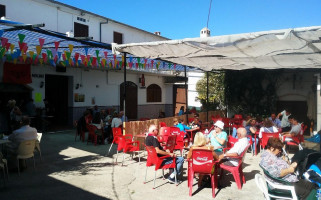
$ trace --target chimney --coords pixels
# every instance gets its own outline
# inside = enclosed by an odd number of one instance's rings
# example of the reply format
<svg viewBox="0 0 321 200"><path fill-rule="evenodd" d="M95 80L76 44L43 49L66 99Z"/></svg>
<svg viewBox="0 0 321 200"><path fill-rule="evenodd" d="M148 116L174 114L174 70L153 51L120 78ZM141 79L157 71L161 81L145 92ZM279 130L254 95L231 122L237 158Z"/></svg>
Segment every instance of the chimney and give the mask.
<svg viewBox="0 0 321 200"><path fill-rule="evenodd" d="M201 38L210 37L210 30L208 28L204 27L200 32L200 36Z"/></svg>
<svg viewBox="0 0 321 200"><path fill-rule="evenodd" d="M154 34L160 36L161 34L161 32L157 31L158 32L154 32Z"/></svg>

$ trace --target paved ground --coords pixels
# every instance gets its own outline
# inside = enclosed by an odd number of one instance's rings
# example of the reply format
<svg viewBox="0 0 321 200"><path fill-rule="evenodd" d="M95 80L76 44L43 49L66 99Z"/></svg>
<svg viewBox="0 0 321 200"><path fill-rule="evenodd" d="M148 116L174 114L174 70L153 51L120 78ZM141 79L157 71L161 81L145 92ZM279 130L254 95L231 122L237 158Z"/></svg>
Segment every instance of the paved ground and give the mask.
<svg viewBox="0 0 321 200"><path fill-rule="evenodd" d="M115 199L120 200L157 199L212 199L211 194L211 188L207 187L197 190L196 180L193 190L193 197L188 196L187 178L185 173L183 182L177 186L170 184L161 178L161 171L157 172L156 189L152 189L154 172L152 168L148 169L147 183L143 184L145 172L145 162L138 163L138 158L133 160L127 155L123 166L114 163L116 156L110 157L105 156L109 145L102 145L96 146L78 141L74 141L74 131L63 131L65 132L48 133L44 134L41 143L43 158L41 162L38 154L36 154L36 170L33 169L31 160L28 160L28 168L22 172L20 177L15 173L10 173L9 181L4 187L2 175L0 178L0 200L55 199L75 199L79 200L84 199ZM216 191L216 199L264 199L262 194L256 186L254 178L256 173L262 173L258 165L259 160L259 156L252 156L249 152L245 159L244 172L247 183L243 186L242 190L238 190L231 174L226 175L222 181L223 188ZM187 162L183 166L186 173ZM122 156L119 156L118 161L122 161ZM114 147L112 153L116 153Z"/></svg>

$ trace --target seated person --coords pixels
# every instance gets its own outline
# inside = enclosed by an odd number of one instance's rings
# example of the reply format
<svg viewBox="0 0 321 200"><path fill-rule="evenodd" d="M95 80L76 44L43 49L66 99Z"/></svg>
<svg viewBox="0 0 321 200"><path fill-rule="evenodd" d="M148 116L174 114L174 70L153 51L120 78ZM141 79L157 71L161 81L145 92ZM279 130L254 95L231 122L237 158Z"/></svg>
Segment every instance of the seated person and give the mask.
<svg viewBox="0 0 321 200"><path fill-rule="evenodd" d="M178 175L180 175L182 172L183 167L184 159L183 157L178 157L173 153L167 152L169 151L164 151L157 138L158 132L158 130L156 126L154 125L150 125L149 130L148 136L146 137L145 142L146 146L151 146L155 147L156 152L158 156L159 157L167 155L170 155L171 157L165 159L164 158L163 165L172 163L173 162L173 158L172 157L176 157L176 169ZM169 176L168 181L171 183L175 183L175 175L173 171Z"/></svg>
<svg viewBox="0 0 321 200"><path fill-rule="evenodd" d="M34 128L30 127L30 121L29 117L23 115L21 125L22 125L21 128L18 129L14 131L13 132L8 138L11 142L6 144L6 147L8 155L8 166L15 167L17 162L16 161L17 151L19 146L21 142L29 140L36 140L37 138L37 130Z"/></svg>
<svg viewBox="0 0 321 200"><path fill-rule="evenodd" d="M273 125L272 121L270 119L266 118L267 119L264 119L263 123L263 127L260 128L259 134L259 138L262 138L262 134L263 132L270 133L277 133L278 131L278 129L274 126Z"/></svg>
<svg viewBox="0 0 321 200"><path fill-rule="evenodd" d="M281 120L280 122L279 118L277 118L275 113L272 113L270 118L269 116L269 118L272 122L274 125L275 126L278 128L281 128Z"/></svg>
<svg viewBox="0 0 321 200"><path fill-rule="evenodd" d="M181 106L180 110L179 111L178 116L180 116L184 114L184 109L185 111L184 106Z"/></svg>
<svg viewBox="0 0 321 200"><path fill-rule="evenodd" d="M185 131L191 129L182 122L185 122L181 119L174 118L173 120L174 126L179 128L181 130L179 131L187 132Z"/></svg>
<svg viewBox="0 0 321 200"><path fill-rule="evenodd" d="M314 187L313 183L307 181L303 179L298 180L297 176L294 173L297 166L297 162L293 162L291 165L281 157L282 153L283 143L277 138L269 138L267 145L267 150L262 153L261 158L260 165L266 170L273 176L278 178L282 178L284 180L288 182L294 182L295 191L299 199L306 199L310 192Z"/></svg>
<svg viewBox="0 0 321 200"><path fill-rule="evenodd" d="M92 125L96 126L97 129L102 129L103 126L103 122L100 112L96 112L94 115L94 117L92 121Z"/></svg>
<svg viewBox="0 0 321 200"><path fill-rule="evenodd" d="M242 153L248 145L249 143L247 137L246 138L247 133L245 128L238 128L237 131L237 135L239 139L230 150L226 153L222 154L219 156L219 160L221 160L224 165L234 166L238 166L238 159L232 158L241 155Z"/></svg>
<svg viewBox="0 0 321 200"><path fill-rule="evenodd" d="M224 127L224 123L222 121L218 120L217 120L214 125L214 129L207 135L209 136L207 136L212 147L213 146L214 148L216 153L218 154L222 154L223 149L226 145L227 138L227 134L224 130L223 132Z"/></svg>
<svg viewBox="0 0 321 200"><path fill-rule="evenodd" d="M286 141L290 141L291 139L290 137L296 136L300 134L301 128L301 124L299 124L296 118L297 117L291 116L290 115L289 120L290 122L292 126L291 125L291 129L290 131L281 133L281 135L286 137L285 140Z"/></svg>
<svg viewBox="0 0 321 200"><path fill-rule="evenodd" d="M202 123L201 122L198 117L195 117L191 124L191 126L198 126L196 127L201 128Z"/></svg>
<svg viewBox="0 0 321 200"><path fill-rule="evenodd" d="M213 146L209 146L205 145L207 144L206 138L203 134L202 132L197 132L194 139L194 143L190 149L187 156L187 159L189 159L193 156L192 155L193 150L203 149L207 149L213 151L213 158L214 160L218 160L218 155L214 152L214 148ZM203 176L203 175L200 174L198 182L199 187L202 182Z"/></svg>
<svg viewBox="0 0 321 200"><path fill-rule="evenodd" d="M123 122L122 123L121 116L123 115L116 113L118 112L114 112L113 118L111 122L111 128L116 128L121 127Z"/></svg>
<svg viewBox="0 0 321 200"><path fill-rule="evenodd" d="M252 147L254 153L256 146L258 143L258 138L255 138L255 134L257 130L256 126L257 122L255 118L250 119L247 123L247 126L245 128L247 132L247 136L252 136ZM249 138L248 138L249 140L251 139ZM255 142L256 139L256 144Z"/></svg>

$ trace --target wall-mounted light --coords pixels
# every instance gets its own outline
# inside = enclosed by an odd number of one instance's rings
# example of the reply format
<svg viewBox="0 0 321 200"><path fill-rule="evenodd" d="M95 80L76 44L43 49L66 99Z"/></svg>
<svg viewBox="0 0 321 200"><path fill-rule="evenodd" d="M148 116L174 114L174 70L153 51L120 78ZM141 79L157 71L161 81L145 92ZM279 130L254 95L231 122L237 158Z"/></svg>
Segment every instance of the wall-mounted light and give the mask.
<svg viewBox="0 0 321 200"><path fill-rule="evenodd" d="M81 84L77 83L75 89L79 89L80 85Z"/></svg>
<svg viewBox="0 0 321 200"><path fill-rule="evenodd" d="M40 84L40 88L43 88L44 84L44 81L41 81Z"/></svg>

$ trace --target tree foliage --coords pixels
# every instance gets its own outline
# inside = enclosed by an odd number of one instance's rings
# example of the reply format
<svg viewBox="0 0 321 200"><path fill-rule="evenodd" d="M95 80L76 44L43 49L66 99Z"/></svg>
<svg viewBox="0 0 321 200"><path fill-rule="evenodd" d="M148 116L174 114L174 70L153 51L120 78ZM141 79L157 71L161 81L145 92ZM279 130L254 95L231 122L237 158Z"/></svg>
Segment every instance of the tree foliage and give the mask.
<svg viewBox="0 0 321 200"><path fill-rule="evenodd" d="M196 89L198 93L198 97L195 99L198 100L202 103L204 109L208 108L209 109L211 110L224 109L225 101L224 102L225 97L224 90L224 85L225 73L223 72L215 73L211 72L207 72L209 73L209 100L208 104L206 103L207 97L207 76L205 72L204 75L202 79L198 81L196 85Z"/></svg>
<svg viewBox="0 0 321 200"><path fill-rule="evenodd" d="M209 104L206 103L206 81L207 83L206 75L197 83L196 88L199 95L197 98L202 104L205 109L207 107L212 110L225 109L228 105L228 109L234 113L257 115L268 115L275 110L277 98L276 91L278 87L279 77L280 71L270 70L252 69L250 70L243 70L237 71L228 70L224 72L216 73L209 73Z"/></svg>

